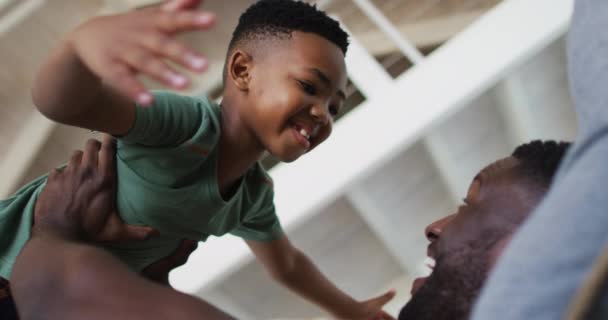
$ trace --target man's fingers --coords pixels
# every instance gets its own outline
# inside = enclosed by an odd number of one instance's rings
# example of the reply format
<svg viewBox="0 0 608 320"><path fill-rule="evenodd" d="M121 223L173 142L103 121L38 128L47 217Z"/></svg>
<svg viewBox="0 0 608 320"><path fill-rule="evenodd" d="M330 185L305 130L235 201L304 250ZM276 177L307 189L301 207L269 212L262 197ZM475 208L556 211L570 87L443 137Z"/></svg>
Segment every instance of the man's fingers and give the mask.
<svg viewBox="0 0 608 320"><path fill-rule="evenodd" d="M89 139L86 144L82 160L83 165L90 168L95 168L97 167L98 157L99 150L101 146L101 143L97 140L93 139Z"/></svg>
<svg viewBox="0 0 608 320"><path fill-rule="evenodd" d="M171 269L178 267L186 263L190 255L198 246L198 242L190 239L186 239L181 242L178 248L169 258L171 262Z"/></svg>
<svg viewBox="0 0 608 320"><path fill-rule="evenodd" d="M186 239L181 241L179 247L171 254L153 263L145 268L142 272L142 274L152 280L168 285L168 274L174 269L184 264L187 260L190 254L196 249L198 242L193 240Z"/></svg>
<svg viewBox="0 0 608 320"><path fill-rule="evenodd" d="M191 11L177 11L179 12L167 13L160 13L156 21L157 27L161 30L168 33L175 33L187 31L202 30L208 29L214 25L215 19L215 15L209 12Z"/></svg>
<svg viewBox="0 0 608 320"><path fill-rule="evenodd" d="M128 225L120 221L118 226L115 221L113 222L109 222L105 229L94 239L103 242L117 242L142 241L160 235L159 231L151 227L144 226Z"/></svg>
<svg viewBox="0 0 608 320"><path fill-rule="evenodd" d="M128 225L124 225L122 232L118 234L116 239L111 241L120 241L118 242L127 241L140 241L149 239L156 236L160 235L159 231L151 227L143 226Z"/></svg>
<svg viewBox="0 0 608 320"><path fill-rule="evenodd" d="M115 164L116 141L111 135L104 134L102 140L99 154L99 158L98 165L103 177L106 178L115 178L116 171Z"/></svg>
<svg viewBox="0 0 608 320"><path fill-rule="evenodd" d="M168 1L163 5L161 6L161 10L168 12L183 10L193 9L197 7L201 4L202 0L170 0L172 1Z"/></svg>
<svg viewBox="0 0 608 320"><path fill-rule="evenodd" d="M109 84L120 93L132 99L142 106L147 106L151 104L153 100L153 96L148 91L139 80L137 80L135 71L128 66L119 62L114 62L112 66L106 71L103 77L106 81L105 82Z"/></svg>
<svg viewBox="0 0 608 320"><path fill-rule="evenodd" d="M154 53L155 55L164 57L193 71L198 72L205 70L208 65L208 61L202 56L198 54L193 50L185 45L169 36L160 34L155 34L142 38L142 46Z"/></svg>
<svg viewBox="0 0 608 320"><path fill-rule="evenodd" d="M126 54L123 58L125 63L126 63L132 68L162 83L175 89L183 89L187 87L189 83L188 78L180 74L168 65L159 57L149 52L143 48L139 48L137 49L131 49L129 54Z"/></svg>

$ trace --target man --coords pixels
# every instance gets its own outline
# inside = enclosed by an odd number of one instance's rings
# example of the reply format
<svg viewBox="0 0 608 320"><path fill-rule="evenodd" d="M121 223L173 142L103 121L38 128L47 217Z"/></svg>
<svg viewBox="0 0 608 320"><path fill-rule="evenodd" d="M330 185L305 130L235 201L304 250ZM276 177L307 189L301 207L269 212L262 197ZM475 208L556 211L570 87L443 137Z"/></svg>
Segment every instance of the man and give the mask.
<svg viewBox="0 0 608 320"><path fill-rule="evenodd" d="M568 42L569 75L572 96L577 111L579 135L564 161L552 187L543 202L519 231L501 258L486 287L473 314L473 320L523 319L548 320L563 319L570 303L598 257L608 244L608 197L606 191L608 180L608 96L608 35L605 31L608 27L608 0L578 0L575 5ZM583 319L606 319L606 300L608 293L605 285L603 291L604 309Z"/></svg>
<svg viewBox="0 0 608 320"><path fill-rule="evenodd" d="M142 277L132 272L122 263L108 253L89 244L101 232L106 229L114 217L113 212L116 174L115 167L115 146L109 138L100 144L90 140L84 153L75 153L67 167L61 171L56 170L50 175L44 191L40 194L35 212L35 221L31 238L18 257L12 276L12 289L21 319L210 319L219 320L232 318L209 304ZM167 261L168 265L180 263L173 261Z"/></svg>
<svg viewBox="0 0 608 320"><path fill-rule="evenodd" d="M425 233L430 242L427 255L436 262L430 277L415 280L412 289L412 298L401 311L399 320L449 319L453 320L468 319L473 305L490 271L514 232L544 197L560 162L569 144L563 143L534 141L517 147L511 156L497 161L480 171L471 184L463 204L456 213L435 222L426 228Z"/></svg>
<svg viewBox="0 0 608 320"><path fill-rule="evenodd" d="M114 144L107 138L101 145L93 140L88 143L84 153L76 153L65 170L51 174L46 188L39 198L32 238L19 256L13 276L14 294L22 319L36 319L42 316L51 319L143 318L152 319L176 318L183 319L226 319L230 317L206 303L151 282L130 271L120 262L100 249L90 246L86 243L107 227L113 217L112 212L115 177L114 158ZM511 156L493 163L481 171L472 182L464 203L457 212L428 226L425 231L430 241L429 256L437 261L434 271L427 279L419 279L414 283L412 300L403 308L399 319L466 319L488 273L512 234L542 198L568 145L564 143L535 141L518 147ZM190 251L186 249L160 268L164 275L174 266L183 262Z"/></svg>

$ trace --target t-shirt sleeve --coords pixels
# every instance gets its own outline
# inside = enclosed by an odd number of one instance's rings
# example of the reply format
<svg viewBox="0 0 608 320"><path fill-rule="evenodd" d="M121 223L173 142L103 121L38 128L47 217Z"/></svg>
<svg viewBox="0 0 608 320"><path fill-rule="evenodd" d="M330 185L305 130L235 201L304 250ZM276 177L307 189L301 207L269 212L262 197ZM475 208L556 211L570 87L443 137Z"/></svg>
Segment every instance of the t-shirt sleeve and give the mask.
<svg viewBox="0 0 608 320"><path fill-rule="evenodd" d="M206 106L206 101L199 98L184 96L173 93L162 91L153 91L154 101L152 105L148 107L136 106L136 117L134 125L126 135L118 138L128 144L137 144L156 147L167 147L179 145L191 138L199 129L207 111Z"/></svg>
<svg viewBox="0 0 608 320"><path fill-rule="evenodd" d="M266 193L261 208L254 211L248 214L240 226L239 226L230 233L247 240L261 241L265 242L275 240L279 238L284 234L279 220L276 214L275 208L273 200L274 194L270 188Z"/></svg>

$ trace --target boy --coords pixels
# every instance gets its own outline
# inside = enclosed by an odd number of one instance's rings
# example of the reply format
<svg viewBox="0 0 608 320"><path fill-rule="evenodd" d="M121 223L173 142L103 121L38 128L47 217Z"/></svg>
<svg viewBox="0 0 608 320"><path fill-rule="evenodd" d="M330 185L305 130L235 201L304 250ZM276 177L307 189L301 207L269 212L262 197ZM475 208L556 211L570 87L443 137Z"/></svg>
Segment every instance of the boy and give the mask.
<svg viewBox="0 0 608 320"><path fill-rule="evenodd" d="M154 8L118 15L94 18L77 28L52 55L40 71L32 93L35 104L44 115L58 122L108 133L118 137L117 168L118 174L117 208L126 224L154 227L161 235L144 241L105 245L109 250L134 269L140 271L175 250L183 237L203 241L210 235L219 236L228 233L244 238L257 258L277 281L322 307L337 318L362 319L389 317L380 309L395 293L390 292L371 300L358 302L342 292L324 277L309 259L292 245L283 233L274 211L272 182L258 161L265 150L285 162L293 161L325 140L331 132L333 119L343 102L346 77L344 58L348 43L347 35L335 21L308 4L289 0L265 0L252 5L241 17L230 44L224 70L224 91L221 107L207 100L162 92L149 94L132 76L143 73L180 90L187 86L187 80L161 60L166 58L198 72L205 67L204 59L173 39L174 34L188 30L209 28L213 19L211 14L182 9L170 11ZM27 239L36 197L44 185L44 177L22 188L14 197L0 204L0 216L15 222L3 224L0 261L0 276L9 277L15 257ZM71 161L79 161L80 154L76 154Z"/></svg>

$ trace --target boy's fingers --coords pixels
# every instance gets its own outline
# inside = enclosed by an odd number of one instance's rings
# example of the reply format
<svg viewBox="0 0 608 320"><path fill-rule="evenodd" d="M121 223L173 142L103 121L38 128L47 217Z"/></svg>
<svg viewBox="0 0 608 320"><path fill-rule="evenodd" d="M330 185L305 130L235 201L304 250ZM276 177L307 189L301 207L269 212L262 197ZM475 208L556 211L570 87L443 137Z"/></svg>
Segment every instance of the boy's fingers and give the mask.
<svg viewBox="0 0 608 320"><path fill-rule="evenodd" d="M72 153L72 154L69 165L70 167L79 165L82 161L83 153L81 150L77 150Z"/></svg>
<svg viewBox="0 0 608 320"><path fill-rule="evenodd" d="M391 300L393 299L396 293L394 290L392 290L384 294L369 301L372 305L379 307L379 308L383 306Z"/></svg>
<svg viewBox="0 0 608 320"><path fill-rule="evenodd" d="M382 313L380 317L379 318L379 319L384 320L395 320L395 318L389 314L383 311L382 312Z"/></svg>
<svg viewBox="0 0 608 320"><path fill-rule="evenodd" d="M160 58L148 52L144 49L133 49L123 57L125 63L126 63L132 68L143 74L144 74L162 83L175 89L183 89L187 87L189 83L189 79L180 74L168 65Z"/></svg>
<svg viewBox="0 0 608 320"><path fill-rule="evenodd" d="M210 28L215 23L215 15L209 12L191 11L177 11L179 12L167 13L159 13L156 23L158 28L167 33L174 33L186 31L202 30Z"/></svg>
<svg viewBox="0 0 608 320"><path fill-rule="evenodd" d="M169 36L157 34L142 38L142 45L146 48L155 53L156 55L165 57L178 64L193 71L203 71L207 66L207 60L203 57L195 52L187 46Z"/></svg>
<svg viewBox="0 0 608 320"><path fill-rule="evenodd" d="M85 146L85 150L83 155L82 162L85 166L92 168L96 168L98 163L98 154L100 149L101 143L97 140L93 139L89 139L86 144Z"/></svg>
<svg viewBox="0 0 608 320"><path fill-rule="evenodd" d="M115 159L116 141L111 135L104 134L103 136L99 154L99 158L98 165L102 173L105 178L115 176Z"/></svg>
<svg viewBox="0 0 608 320"><path fill-rule="evenodd" d="M194 9L200 5L202 1L200 0L170 0L165 3L165 4L161 6L161 10L168 12L180 10Z"/></svg>
<svg viewBox="0 0 608 320"><path fill-rule="evenodd" d="M118 63L115 63L110 70L107 71L108 75L104 77L111 86L122 94L132 99L142 106L147 106L152 103L153 97L137 79L133 70L126 65Z"/></svg>

